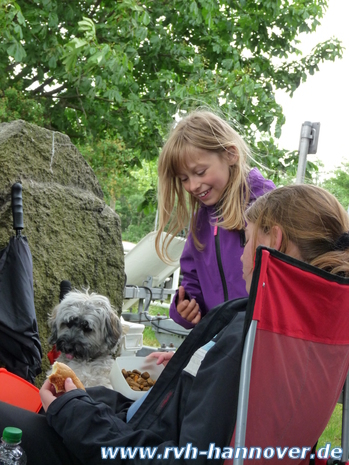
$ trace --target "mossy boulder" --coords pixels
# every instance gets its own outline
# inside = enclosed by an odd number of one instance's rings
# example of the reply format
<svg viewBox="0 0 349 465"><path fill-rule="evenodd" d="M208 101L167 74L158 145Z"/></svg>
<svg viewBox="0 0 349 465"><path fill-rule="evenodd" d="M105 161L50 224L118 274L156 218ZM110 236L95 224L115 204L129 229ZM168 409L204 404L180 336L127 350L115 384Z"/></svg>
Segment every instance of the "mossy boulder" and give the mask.
<svg viewBox="0 0 349 465"><path fill-rule="evenodd" d="M42 374L36 378L36 385L41 385L49 365L46 353L50 350L47 341L49 334L47 323L48 314L59 301L60 281L69 280L74 288L88 288L93 291L107 296L119 314L122 307L124 280L124 259L119 216L104 202L102 190L91 168L67 136L19 120L11 123L0 123L0 248L5 247L13 233L13 220L11 204L11 186L18 181L22 184L24 234L28 239L33 259L34 294L39 333L43 351Z"/></svg>

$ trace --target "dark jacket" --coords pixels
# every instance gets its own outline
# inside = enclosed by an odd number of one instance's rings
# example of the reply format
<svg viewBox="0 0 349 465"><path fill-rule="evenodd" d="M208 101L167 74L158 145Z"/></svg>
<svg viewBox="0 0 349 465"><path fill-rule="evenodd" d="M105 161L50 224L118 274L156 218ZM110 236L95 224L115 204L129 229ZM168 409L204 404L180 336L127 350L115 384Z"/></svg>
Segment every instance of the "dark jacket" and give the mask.
<svg viewBox="0 0 349 465"><path fill-rule="evenodd" d="M247 299L239 299L222 304L212 311L193 329L165 368L149 395L129 423L125 423L126 408L131 402L114 391L105 389L103 394L110 399L105 403L93 399L94 393L92 388L91 395L81 390L75 390L65 394L52 403L47 412L48 422L63 439L65 444L85 465L105 463L101 456L101 447L158 447L154 459L140 459L138 455L131 462L135 464L163 464L162 455L166 447L186 447L189 442L200 451L207 451L212 443L221 448L229 446L235 425L244 322ZM188 372L186 368L192 355L214 337L214 343L205 356L196 375ZM176 460L171 452L165 463L188 463L183 457ZM207 463L207 456L199 454L195 461L196 465ZM118 455L113 463L122 463ZM213 460L217 464L221 461Z"/></svg>
<svg viewBox="0 0 349 465"><path fill-rule="evenodd" d="M195 246L190 234L188 237L180 261L181 271L183 278L181 284L185 289L188 300L196 299L203 317L213 308L225 301L247 296L245 282L242 278L242 265L240 258L243 252L243 243L239 231L216 228L217 234L215 235L214 217L215 213L215 206L210 207L202 206L199 210L197 224L197 235L200 243L204 245L204 251L198 251ZM274 183L264 178L256 167L250 171L247 179L250 189L250 203L265 193L275 188ZM177 292L170 305L170 317L176 322L187 329L191 329L194 325L181 317L176 308Z"/></svg>

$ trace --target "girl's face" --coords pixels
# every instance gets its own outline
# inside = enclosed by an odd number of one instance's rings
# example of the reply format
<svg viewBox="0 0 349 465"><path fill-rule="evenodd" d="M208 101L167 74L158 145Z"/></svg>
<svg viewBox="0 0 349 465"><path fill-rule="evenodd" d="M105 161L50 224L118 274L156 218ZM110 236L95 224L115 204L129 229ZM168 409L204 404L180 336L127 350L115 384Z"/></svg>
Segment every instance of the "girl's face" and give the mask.
<svg viewBox="0 0 349 465"><path fill-rule="evenodd" d="M207 206L215 205L219 201L228 182L230 175L230 171L229 167L236 163L237 157L232 150L232 153L227 152L227 157L207 151L202 149L192 148L190 157L187 161L186 166L178 173L178 177L181 181L184 188L188 193L196 198Z"/></svg>
<svg viewBox="0 0 349 465"><path fill-rule="evenodd" d="M246 289L249 294L250 290L254 265L254 260L256 248L260 245L271 247L271 235L265 233L261 230L258 230L255 244L253 244L255 235L255 224L247 221L247 225L245 229L245 244L244 251L241 257L241 259L243 266L243 278L246 283Z"/></svg>

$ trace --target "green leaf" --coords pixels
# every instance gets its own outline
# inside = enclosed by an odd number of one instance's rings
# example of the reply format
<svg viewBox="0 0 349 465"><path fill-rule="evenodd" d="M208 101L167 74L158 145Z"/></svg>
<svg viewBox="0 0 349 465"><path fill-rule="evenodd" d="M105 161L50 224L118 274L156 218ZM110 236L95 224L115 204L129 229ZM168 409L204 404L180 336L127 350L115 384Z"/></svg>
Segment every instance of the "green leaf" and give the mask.
<svg viewBox="0 0 349 465"><path fill-rule="evenodd" d="M233 64L234 63L232 59L226 59L222 61L222 65L225 69L230 70L232 68Z"/></svg>
<svg viewBox="0 0 349 465"><path fill-rule="evenodd" d="M89 44L88 43L86 40L83 39L75 38L69 42L69 46L70 44L73 48L77 49L81 48Z"/></svg>
<svg viewBox="0 0 349 465"><path fill-rule="evenodd" d="M18 11L16 16L17 18L18 23L22 26L25 26L26 24L25 19L22 13L20 12L22 11Z"/></svg>
<svg viewBox="0 0 349 465"><path fill-rule="evenodd" d="M57 64L56 57L52 56L49 60L48 64L51 70L52 69L53 69L57 67Z"/></svg>
<svg viewBox="0 0 349 465"><path fill-rule="evenodd" d="M116 102L121 103L122 101L122 97L118 91L113 89L111 89L107 91L106 96L108 99L113 100Z"/></svg>
<svg viewBox="0 0 349 465"><path fill-rule="evenodd" d="M99 64L103 61L104 57L104 55L103 51L97 51L97 52L93 54L93 55L89 57L88 62Z"/></svg>
<svg viewBox="0 0 349 465"><path fill-rule="evenodd" d="M190 5L190 11L193 15L197 16L199 13L198 6L196 2L197 1L192 1Z"/></svg>
<svg viewBox="0 0 349 465"><path fill-rule="evenodd" d="M82 20L78 22L79 30L86 31L95 31L95 26L93 21L89 18L84 17L83 20Z"/></svg>
<svg viewBox="0 0 349 465"><path fill-rule="evenodd" d="M147 27L150 22L150 17L146 10L142 17L142 23Z"/></svg>
<svg viewBox="0 0 349 465"><path fill-rule="evenodd" d="M77 57L76 53L72 52L65 56L66 57L62 60L65 65L67 71L73 71L75 67L77 61Z"/></svg>
<svg viewBox="0 0 349 465"><path fill-rule="evenodd" d="M48 22L49 27L51 28L55 28L58 24L58 17L56 13L52 13L52 11L49 15Z"/></svg>
<svg viewBox="0 0 349 465"><path fill-rule="evenodd" d="M21 39L23 39L23 34L21 26L19 24L15 24L13 30L17 36Z"/></svg>
<svg viewBox="0 0 349 465"><path fill-rule="evenodd" d="M16 62L20 62L26 57L26 53L23 47L20 43L16 42L15 42L7 48L7 54L15 59Z"/></svg>
<svg viewBox="0 0 349 465"><path fill-rule="evenodd" d="M135 34L136 38L140 41L142 41L147 37L148 33L148 29L145 27L138 27L135 32Z"/></svg>

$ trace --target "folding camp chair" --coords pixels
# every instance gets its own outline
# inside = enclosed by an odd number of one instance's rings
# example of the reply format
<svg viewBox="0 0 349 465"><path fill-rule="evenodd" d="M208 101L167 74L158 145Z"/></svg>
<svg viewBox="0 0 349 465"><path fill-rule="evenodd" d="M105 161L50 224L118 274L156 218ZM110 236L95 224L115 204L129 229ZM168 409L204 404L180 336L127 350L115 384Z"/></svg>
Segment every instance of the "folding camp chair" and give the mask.
<svg viewBox="0 0 349 465"><path fill-rule="evenodd" d="M342 428L341 441L341 445L343 452L341 463L347 463L349 456L349 375L348 373L343 390L342 403L343 403L342 418Z"/></svg>
<svg viewBox="0 0 349 465"><path fill-rule="evenodd" d="M247 311L246 324L249 328L245 339L241 371L236 428L231 443L234 448L234 458L225 462L240 465L248 458L248 463L274 463L290 464L309 463L311 450L327 425L342 390L349 369L349 279L333 275L271 249L259 247L256 254L255 265Z"/></svg>

